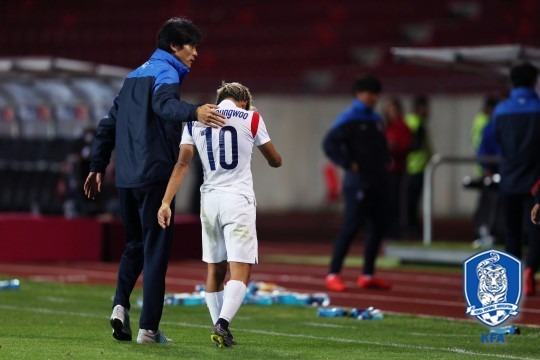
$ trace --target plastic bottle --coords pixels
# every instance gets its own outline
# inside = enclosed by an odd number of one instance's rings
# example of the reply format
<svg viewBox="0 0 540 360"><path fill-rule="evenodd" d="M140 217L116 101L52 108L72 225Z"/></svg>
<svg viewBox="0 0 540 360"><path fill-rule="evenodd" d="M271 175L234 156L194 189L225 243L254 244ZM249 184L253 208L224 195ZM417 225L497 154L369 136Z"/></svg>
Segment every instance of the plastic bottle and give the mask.
<svg viewBox="0 0 540 360"><path fill-rule="evenodd" d="M12 279L10 280L0 280L0 290L19 290L20 288L20 281L17 279Z"/></svg>
<svg viewBox="0 0 540 360"><path fill-rule="evenodd" d="M164 305L170 305L175 306L182 305L189 306L198 305L202 305L206 303L205 298L201 293L194 292L192 293L178 293L166 294L164 298Z"/></svg>
<svg viewBox="0 0 540 360"><path fill-rule="evenodd" d="M293 305L306 305L310 303L310 296L311 295L294 292L276 292L275 296L276 300L276 302L280 304Z"/></svg>
<svg viewBox="0 0 540 360"><path fill-rule="evenodd" d="M362 311L360 311L360 313L357 317L358 320L380 320L384 318L383 313L379 310L372 307L368 307L368 308Z"/></svg>
<svg viewBox="0 0 540 360"><path fill-rule="evenodd" d="M272 305L274 302L273 297L269 294L254 294L256 295L252 295L248 298L247 299L247 303L261 305Z"/></svg>
<svg viewBox="0 0 540 360"><path fill-rule="evenodd" d="M193 294L189 294L183 298L183 305L189 306L198 305L202 305L206 304L205 297L203 296L199 293L191 293Z"/></svg>
<svg viewBox="0 0 540 360"><path fill-rule="evenodd" d="M347 312L342 308L338 307L323 307L318 309L318 316L325 317L340 317L345 316Z"/></svg>
<svg viewBox="0 0 540 360"><path fill-rule="evenodd" d="M330 300L329 296L325 293L314 293L312 294L311 294L309 299L309 303L314 306L321 306L326 307L330 305Z"/></svg>
<svg viewBox="0 0 540 360"><path fill-rule="evenodd" d="M498 328L492 328L490 331L490 333L494 333L506 335L519 335L521 332L520 328L516 326L510 325L508 326L506 326Z"/></svg>

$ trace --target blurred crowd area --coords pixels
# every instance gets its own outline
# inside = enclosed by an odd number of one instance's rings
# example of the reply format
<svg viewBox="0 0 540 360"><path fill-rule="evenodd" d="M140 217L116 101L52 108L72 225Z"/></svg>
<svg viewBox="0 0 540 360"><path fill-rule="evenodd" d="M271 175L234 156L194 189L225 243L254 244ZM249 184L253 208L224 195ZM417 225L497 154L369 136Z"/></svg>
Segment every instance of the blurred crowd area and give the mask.
<svg viewBox="0 0 540 360"><path fill-rule="evenodd" d="M199 47L199 57L183 91L212 92L222 80L233 80L248 84L258 93L347 92L352 78L363 72L378 73L387 91L415 93L433 91L484 91L495 84L492 79L480 77L475 78L445 70L431 71L427 77L425 69L397 62L388 51L392 47L463 46L508 44L538 44L540 25L536 18L540 11L540 3L536 0L385 0L381 1L363 0L255 1L161 0L150 1L98 0L89 2L29 0L1 0L0 5L0 56L40 55L62 57L135 68L147 59L154 49L154 39L161 24L171 16L186 16L201 28L204 38Z"/></svg>

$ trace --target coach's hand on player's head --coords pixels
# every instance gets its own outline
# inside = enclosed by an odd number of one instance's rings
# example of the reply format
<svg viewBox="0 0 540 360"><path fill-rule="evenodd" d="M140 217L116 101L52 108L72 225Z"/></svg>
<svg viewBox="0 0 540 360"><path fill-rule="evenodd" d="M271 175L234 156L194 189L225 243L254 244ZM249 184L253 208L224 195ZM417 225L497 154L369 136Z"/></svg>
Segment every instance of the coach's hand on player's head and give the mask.
<svg viewBox="0 0 540 360"><path fill-rule="evenodd" d="M157 215L159 225L163 228L165 228L170 225L170 221L172 213L169 205L168 204L162 203Z"/></svg>
<svg viewBox="0 0 540 360"><path fill-rule="evenodd" d="M206 105L199 106L196 111L197 118L199 122L203 123L203 124L214 128L218 128L224 126L226 117L222 114L214 110L219 106L212 104L204 104Z"/></svg>
<svg viewBox="0 0 540 360"><path fill-rule="evenodd" d="M102 178L102 173L90 172L83 186L85 195L90 199L95 199L96 194L100 192L101 192Z"/></svg>

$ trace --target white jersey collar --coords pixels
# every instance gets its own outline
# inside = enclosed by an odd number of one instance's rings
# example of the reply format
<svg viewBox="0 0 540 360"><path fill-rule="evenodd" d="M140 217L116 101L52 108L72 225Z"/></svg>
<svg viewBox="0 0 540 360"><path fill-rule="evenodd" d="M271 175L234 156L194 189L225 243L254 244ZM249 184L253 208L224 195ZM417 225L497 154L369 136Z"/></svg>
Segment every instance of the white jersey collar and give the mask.
<svg viewBox="0 0 540 360"><path fill-rule="evenodd" d="M230 100L223 100L219 105L218 103L219 108L238 108L234 102Z"/></svg>

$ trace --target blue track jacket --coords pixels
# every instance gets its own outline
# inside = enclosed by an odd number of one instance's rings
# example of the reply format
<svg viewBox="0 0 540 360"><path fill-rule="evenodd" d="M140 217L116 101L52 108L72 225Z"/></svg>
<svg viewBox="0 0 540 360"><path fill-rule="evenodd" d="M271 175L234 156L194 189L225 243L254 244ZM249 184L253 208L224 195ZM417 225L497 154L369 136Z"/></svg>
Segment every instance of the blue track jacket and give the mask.
<svg viewBox="0 0 540 360"><path fill-rule="evenodd" d="M172 169L177 159L182 130L182 122L196 121L196 106L180 100L180 84L189 71L187 67L168 52L157 49L149 60L128 75L107 116L99 122L95 139L93 144L90 171L103 173L110 160L112 149L116 150L115 166L116 186L124 188L140 187L169 179Z"/></svg>
<svg viewBox="0 0 540 360"><path fill-rule="evenodd" d="M497 105L494 111L492 119L485 128L479 155L493 155L499 151L502 158L500 166L501 181L500 186L503 192L513 194L522 194L529 193L536 180L540 179L540 100L533 88L519 87L512 90L509 98Z"/></svg>
<svg viewBox="0 0 540 360"><path fill-rule="evenodd" d="M346 170L343 186L344 190L355 190L369 187L386 185L387 168L390 158L387 142L383 130L382 118L370 108L356 98L351 107L340 114L323 140L323 149L325 153L333 162ZM356 173L349 171L353 161L359 164L360 172Z"/></svg>

